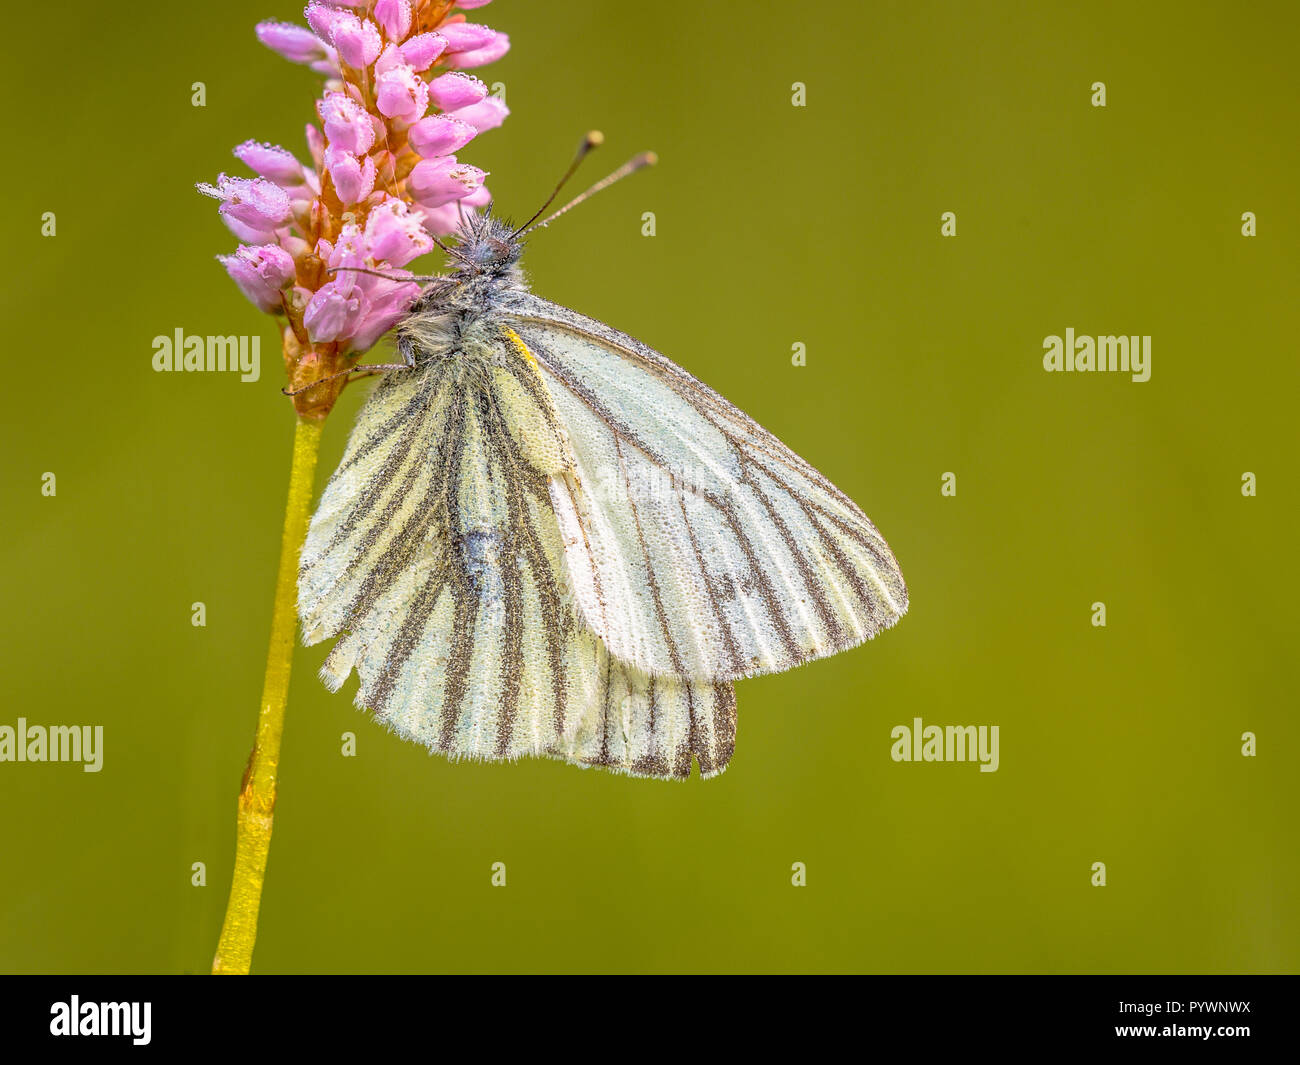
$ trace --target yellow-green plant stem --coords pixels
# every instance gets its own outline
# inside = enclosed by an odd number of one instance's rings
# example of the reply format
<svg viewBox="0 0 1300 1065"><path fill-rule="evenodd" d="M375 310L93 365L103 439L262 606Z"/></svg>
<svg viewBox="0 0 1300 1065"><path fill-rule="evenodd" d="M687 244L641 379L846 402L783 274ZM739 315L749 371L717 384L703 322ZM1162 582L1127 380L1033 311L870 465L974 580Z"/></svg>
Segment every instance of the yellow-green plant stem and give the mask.
<svg viewBox="0 0 1300 1065"><path fill-rule="evenodd" d="M296 632L296 582L300 552L307 530L310 504L323 420L298 418L295 429L291 472L281 545L265 679L255 739L239 795L235 865L230 895L212 970L213 974L247 974L250 969L273 824L282 736Z"/></svg>

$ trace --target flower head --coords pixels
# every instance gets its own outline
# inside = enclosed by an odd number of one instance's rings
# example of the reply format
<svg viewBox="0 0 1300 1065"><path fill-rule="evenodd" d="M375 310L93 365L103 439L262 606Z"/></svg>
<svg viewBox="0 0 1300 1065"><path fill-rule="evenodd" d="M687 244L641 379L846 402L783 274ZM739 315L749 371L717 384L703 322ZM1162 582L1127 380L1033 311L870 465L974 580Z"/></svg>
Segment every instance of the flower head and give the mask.
<svg viewBox="0 0 1300 1065"><path fill-rule="evenodd" d="M305 65L328 79L316 106L317 120L307 126L308 164L283 147L247 140L234 153L255 177L222 176L199 190L220 200L221 218L244 244L218 259L246 296L261 309L284 317L284 346L291 387L297 390L348 368L405 314L421 290L403 267L435 246L434 237L453 231L462 215L489 202L483 171L456 158L476 136L501 124L508 111L480 79L464 71L500 58L510 46L506 35L469 21L452 10L484 7L482 0L311 0L305 8L306 27L277 21L257 25L258 40L287 59ZM347 378L338 378L295 396L300 415L322 417L332 406Z"/></svg>

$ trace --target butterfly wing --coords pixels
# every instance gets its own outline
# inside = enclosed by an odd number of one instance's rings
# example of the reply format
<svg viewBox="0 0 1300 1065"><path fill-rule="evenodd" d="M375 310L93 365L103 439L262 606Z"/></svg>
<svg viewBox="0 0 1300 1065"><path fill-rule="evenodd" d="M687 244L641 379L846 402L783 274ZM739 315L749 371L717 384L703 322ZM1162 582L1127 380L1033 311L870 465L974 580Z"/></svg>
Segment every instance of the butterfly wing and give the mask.
<svg viewBox="0 0 1300 1065"><path fill-rule="evenodd" d="M356 701L398 734L455 758L507 759L533 753L644 776L689 776L693 758L706 776L725 769L734 744L735 702L730 683L655 677L613 657L576 612L548 482L573 464L535 365L514 345L505 342L480 357L435 359L419 371L386 376L369 399L311 524L299 567L299 612L308 645L340 635L320 674L336 690L355 668L361 681Z"/></svg>
<svg viewBox="0 0 1300 1065"><path fill-rule="evenodd" d="M551 497L562 530L571 576L583 616L614 656L652 674L730 679L781 670L855 646L896 622L908 608L907 589L886 541L854 503L780 441L686 371L634 339L589 318L531 295L522 295L510 308L513 328L536 359L557 416L567 433L573 465L551 477Z"/></svg>

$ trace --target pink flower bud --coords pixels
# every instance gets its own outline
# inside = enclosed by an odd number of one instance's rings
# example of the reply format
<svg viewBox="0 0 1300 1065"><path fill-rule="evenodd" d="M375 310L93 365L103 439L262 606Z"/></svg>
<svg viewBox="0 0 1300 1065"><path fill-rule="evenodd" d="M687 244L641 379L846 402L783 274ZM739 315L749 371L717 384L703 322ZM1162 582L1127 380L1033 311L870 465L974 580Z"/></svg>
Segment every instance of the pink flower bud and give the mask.
<svg viewBox="0 0 1300 1065"><path fill-rule="evenodd" d="M343 93L330 93L317 105L327 138L331 145L359 155L366 154L374 143L375 133L370 116L362 106Z"/></svg>
<svg viewBox="0 0 1300 1065"><path fill-rule="evenodd" d="M319 127L313 124L308 124L305 128L305 137L311 158L317 169L323 168L323 155L326 146L324 136Z"/></svg>
<svg viewBox="0 0 1300 1065"><path fill-rule="evenodd" d="M376 178L376 166L374 160L368 156L363 159L347 151L331 147L326 154L326 165L340 201L346 205L359 203L373 192Z"/></svg>
<svg viewBox="0 0 1300 1065"><path fill-rule="evenodd" d="M455 117L440 114L426 117L413 125L408 132L408 143L418 154L426 158L450 155L469 142L477 133L476 127Z"/></svg>
<svg viewBox="0 0 1300 1065"><path fill-rule="evenodd" d="M405 63L418 72L426 71L446 50L447 42L438 32L426 32L413 37L401 46L401 57Z"/></svg>
<svg viewBox="0 0 1300 1065"><path fill-rule="evenodd" d="M281 239L280 247L294 259L295 263L307 256L311 250L310 243L301 237L289 234L285 234Z"/></svg>
<svg viewBox="0 0 1300 1065"><path fill-rule="evenodd" d="M390 197L370 211L366 221L365 240L371 258L376 261L386 261L397 267L402 267L415 258L432 250L434 245L419 216L411 211L402 200Z"/></svg>
<svg viewBox="0 0 1300 1065"><path fill-rule="evenodd" d="M486 185L482 185L476 190L472 192L459 202L465 207L485 207L493 200L490 192Z"/></svg>
<svg viewBox="0 0 1300 1065"><path fill-rule="evenodd" d="M458 119L471 125L480 133L499 127L508 115L509 111L505 103L496 96L488 96L476 104L451 112L449 116Z"/></svg>
<svg viewBox="0 0 1300 1065"><path fill-rule="evenodd" d="M389 40L400 41L406 38L412 27L412 10L409 0L376 0L373 16L383 29Z"/></svg>
<svg viewBox="0 0 1300 1065"><path fill-rule="evenodd" d="M365 352L403 317L420 294L422 288L416 283L401 283L372 277L367 279L376 285L366 300L363 311L355 326L349 350Z"/></svg>
<svg viewBox="0 0 1300 1065"><path fill-rule="evenodd" d="M313 33L305 27L283 22L265 21L257 24L255 31L260 42L292 62L308 63L326 58L326 49Z"/></svg>
<svg viewBox="0 0 1300 1065"><path fill-rule="evenodd" d="M485 26L462 22L445 24L437 31L447 40L447 52L462 52L475 50L489 44L497 32Z"/></svg>
<svg viewBox="0 0 1300 1065"><path fill-rule="evenodd" d="M409 66L397 66L383 73L376 81L376 106L380 113L390 118L407 122L414 122L426 112L429 104L430 86Z"/></svg>
<svg viewBox="0 0 1300 1065"><path fill-rule="evenodd" d="M458 207L459 200L436 208L426 208L417 204L414 209L421 215L426 230L431 233L442 235L455 233L459 229L461 216L464 211Z"/></svg>
<svg viewBox="0 0 1300 1065"><path fill-rule="evenodd" d="M407 178L407 188L412 198L426 207L437 207L463 198L481 187L485 172L475 167L457 163L454 156L432 160L424 160L417 164Z"/></svg>
<svg viewBox="0 0 1300 1065"><path fill-rule="evenodd" d="M309 66L311 70L328 78L325 84L328 89L336 89L340 86L338 80L341 76L336 50L331 47L326 49L326 58L312 62Z"/></svg>
<svg viewBox="0 0 1300 1065"><path fill-rule="evenodd" d="M458 69L469 69L485 65L497 61L509 51L510 44L508 35L489 30L494 36L481 47L456 53L451 56L451 65Z"/></svg>
<svg viewBox="0 0 1300 1065"><path fill-rule="evenodd" d="M332 342L350 333L361 311L360 293L356 291L352 273L345 273L328 282L313 294L304 313L303 320L310 339L313 343Z"/></svg>
<svg viewBox="0 0 1300 1065"><path fill-rule="evenodd" d="M334 45L333 33L335 26L340 20L357 17L331 3L312 0L305 9L305 17L311 29L322 42L328 45Z"/></svg>
<svg viewBox="0 0 1300 1065"><path fill-rule="evenodd" d="M244 179L220 174L216 185L199 184L199 191L222 201L219 209L224 217L260 231L269 231L287 222L291 214L290 198L283 188L264 178Z"/></svg>
<svg viewBox="0 0 1300 1065"><path fill-rule="evenodd" d="M382 42L378 29L373 22L344 12L340 17L334 20L332 26L333 43L342 61L352 68L362 69L370 66L380 54Z"/></svg>
<svg viewBox="0 0 1300 1065"><path fill-rule="evenodd" d="M281 147L249 140L234 149L234 154L251 169L260 175L283 187L300 185L304 182L305 174L302 164L294 157L292 153Z"/></svg>
<svg viewBox="0 0 1300 1065"><path fill-rule="evenodd" d="M366 247L363 230L354 222L348 222L342 228L337 241L328 255L321 256L331 268L345 265L366 265ZM322 250L330 247L328 242L321 240Z"/></svg>
<svg viewBox="0 0 1300 1065"><path fill-rule="evenodd" d="M288 252L273 243L254 247L240 246L233 255L216 256L247 298L265 312L277 311L281 306L281 290L290 285L295 277L295 264Z"/></svg>
<svg viewBox="0 0 1300 1065"><path fill-rule="evenodd" d="M453 111L478 103L487 96L487 87L483 82L474 76L459 72L448 72L428 82L429 94L434 103L443 111Z"/></svg>

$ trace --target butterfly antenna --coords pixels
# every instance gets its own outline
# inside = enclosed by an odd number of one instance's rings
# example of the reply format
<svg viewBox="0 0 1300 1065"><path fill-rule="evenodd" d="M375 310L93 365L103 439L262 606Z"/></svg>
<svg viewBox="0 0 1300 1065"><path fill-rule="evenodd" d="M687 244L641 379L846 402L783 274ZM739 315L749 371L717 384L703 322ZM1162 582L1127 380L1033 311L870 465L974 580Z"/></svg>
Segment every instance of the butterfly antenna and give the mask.
<svg viewBox="0 0 1300 1065"><path fill-rule="evenodd" d="M534 228L543 228L576 206L618 181L639 170L657 163L657 155L653 152L644 152L634 157L612 173L592 186L546 218L534 225L530 223L524 231L525 233Z"/></svg>
<svg viewBox="0 0 1300 1065"><path fill-rule="evenodd" d="M589 152L603 143L604 139L603 133L594 130L587 133L579 147L572 161L558 182L550 195L533 216L511 233L512 238L518 236L527 230L546 210L556 198L563 187Z"/></svg>
<svg viewBox="0 0 1300 1065"><path fill-rule="evenodd" d="M414 282L421 283L444 280L445 275L404 275L361 267L342 266L338 267L325 267L325 273L344 272L360 273L382 278L388 280L402 282Z"/></svg>

